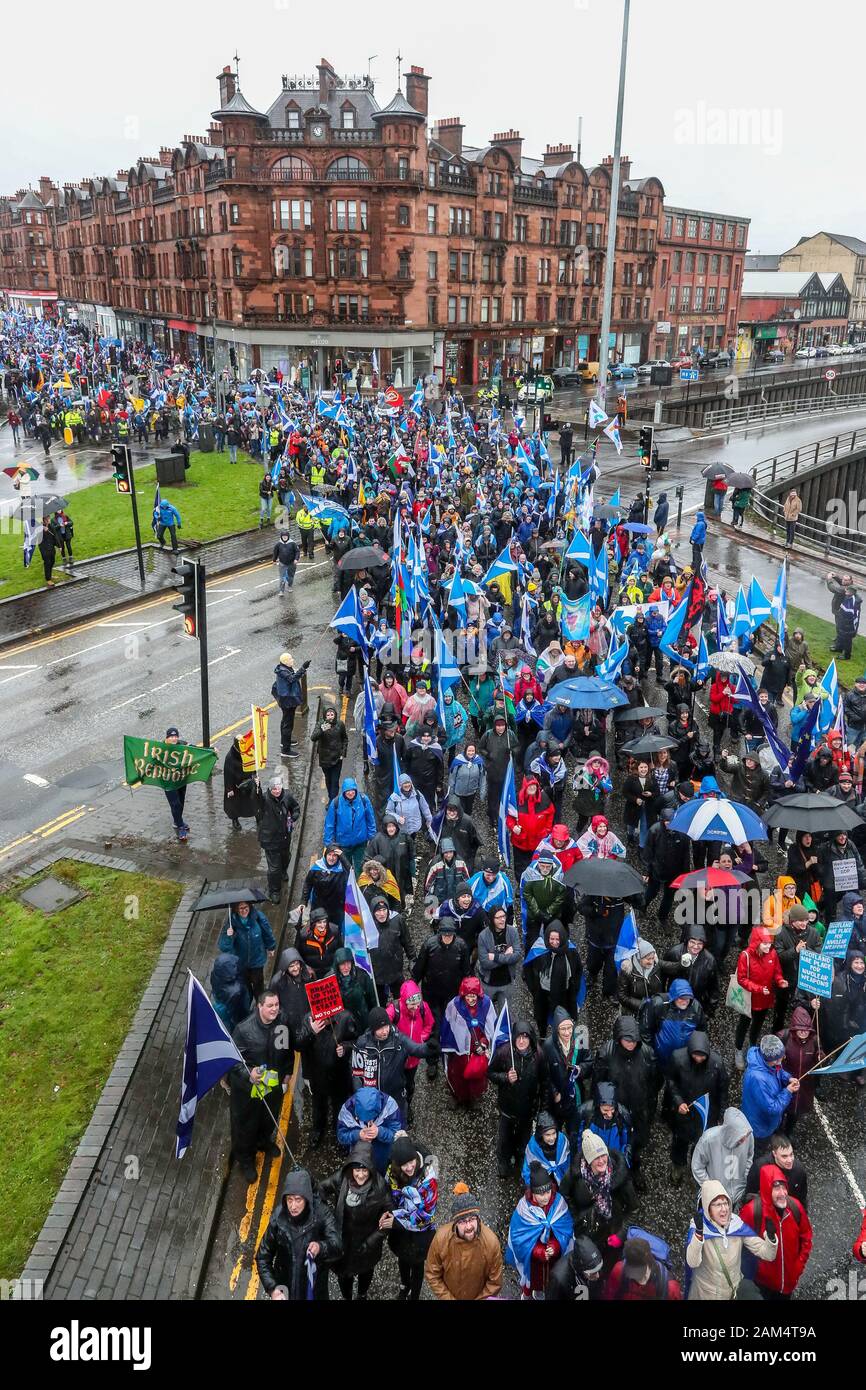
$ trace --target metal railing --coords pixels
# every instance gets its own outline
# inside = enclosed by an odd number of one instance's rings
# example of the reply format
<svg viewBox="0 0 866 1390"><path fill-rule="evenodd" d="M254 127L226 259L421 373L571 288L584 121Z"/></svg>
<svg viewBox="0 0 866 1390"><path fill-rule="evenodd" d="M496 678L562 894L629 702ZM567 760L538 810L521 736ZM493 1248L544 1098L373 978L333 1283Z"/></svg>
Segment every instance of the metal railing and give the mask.
<svg viewBox="0 0 866 1390"><path fill-rule="evenodd" d="M861 428L822 439L773 456L757 463L750 471L755 478L758 489L797 475L800 471L854 452L859 437L862 447L866 447L866 429Z"/></svg>
<svg viewBox="0 0 866 1390"><path fill-rule="evenodd" d="M703 427L711 430L721 426L725 431L746 428L753 424L769 425L787 423L795 419L842 411L866 408L866 393L853 393L841 396L829 393L823 397L779 402L763 401L740 407L731 406L708 412Z"/></svg>
<svg viewBox="0 0 866 1390"><path fill-rule="evenodd" d="M801 512L797 523L796 536L797 546L819 554L825 558L837 557L849 564L853 561L866 561L866 535L859 532L837 530L824 519ZM786 528L783 504L756 490L752 495L749 510L768 525L774 538L777 531L784 535Z"/></svg>

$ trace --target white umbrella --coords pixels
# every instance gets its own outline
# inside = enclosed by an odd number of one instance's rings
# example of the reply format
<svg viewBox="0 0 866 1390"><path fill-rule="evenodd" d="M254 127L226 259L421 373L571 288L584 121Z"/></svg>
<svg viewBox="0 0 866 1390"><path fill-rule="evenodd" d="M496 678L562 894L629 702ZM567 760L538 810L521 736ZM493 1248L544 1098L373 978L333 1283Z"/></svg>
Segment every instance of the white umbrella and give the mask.
<svg viewBox="0 0 866 1390"><path fill-rule="evenodd" d="M711 654L708 658L709 665L713 668L731 674L739 674L743 672L748 675L754 675L756 668L755 663L748 657L732 652L721 651Z"/></svg>

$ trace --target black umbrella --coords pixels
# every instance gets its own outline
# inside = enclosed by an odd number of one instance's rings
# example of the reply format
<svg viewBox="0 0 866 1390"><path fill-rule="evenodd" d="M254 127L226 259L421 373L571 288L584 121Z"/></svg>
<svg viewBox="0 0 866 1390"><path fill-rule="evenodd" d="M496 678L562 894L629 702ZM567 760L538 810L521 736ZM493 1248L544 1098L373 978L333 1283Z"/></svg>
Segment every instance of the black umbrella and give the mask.
<svg viewBox="0 0 866 1390"><path fill-rule="evenodd" d="M624 860L589 858L574 863L565 873L565 881L568 886L578 888L581 892L590 896L617 898L636 896L645 893L645 885L640 875Z"/></svg>
<svg viewBox="0 0 866 1390"><path fill-rule="evenodd" d="M734 472L726 480L730 487L739 488L753 488L757 485L755 478L745 473L739 472Z"/></svg>
<svg viewBox="0 0 866 1390"><path fill-rule="evenodd" d="M652 719L659 718L667 714L666 708L649 706L635 706L614 711L614 720L617 725L629 722L639 722L645 719Z"/></svg>
<svg viewBox="0 0 866 1390"><path fill-rule="evenodd" d="M34 513L41 516L65 509L69 504L67 498L50 492L49 494L39 494L19 499L15 504L13 511L20 511L22 515Z"/></svg>
<svg viewBox="0 0 866 1390"><path fill-rule="evenodd" d="M256 888L243 886L239 888L208 891L202 894L193 905L190 911L195 912L232 906L241 902L248 902L252 903L267 901L267 895Z"/></svg>
<svg viewBox="0 0 866 1390"><path fill-rule="evenodd" d="M356 571L367 570L389 564L389 557L378 546L362 546L347 552L338 563L338 568L342 571Z"/></svg>
<svg viewBox="0 0 866 1390"><path fill-rule="evenodd" d="M701 476L711 481L720 480L728 480L733 470L730 466L723 463L713 463L705 467L701 472Z"/></svg>
<svg viewBox="0 0 866 1390"><path fill-rule="evenodd" d="M764 819L768 827L814 832L829 832L852 831L865 824L860 816L852 809L835 798L822 793L796 793L778 799L768 810Z"/></svg>
<svg viewBox="0 0 866 1390"><path fill-rule="evenodd" d="M633 755L646 755L677 747L677 740L664 736L649 733L621 744L621 751Z"/></svg>

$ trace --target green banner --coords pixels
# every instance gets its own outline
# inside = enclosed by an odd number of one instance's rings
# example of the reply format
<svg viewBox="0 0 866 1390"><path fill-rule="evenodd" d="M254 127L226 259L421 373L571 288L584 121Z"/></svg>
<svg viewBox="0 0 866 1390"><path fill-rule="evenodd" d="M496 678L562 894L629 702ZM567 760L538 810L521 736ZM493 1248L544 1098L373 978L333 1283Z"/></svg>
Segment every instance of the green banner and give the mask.
<svg viewBox="0 0 866 1390"><path fill-rule="evenodd" d="M174 744L124 735L124 753L126 782L131 786L139 785L158 786L166 789L183 785L195 781L209 781L217 759L216 750L180 743Z"/></svg>

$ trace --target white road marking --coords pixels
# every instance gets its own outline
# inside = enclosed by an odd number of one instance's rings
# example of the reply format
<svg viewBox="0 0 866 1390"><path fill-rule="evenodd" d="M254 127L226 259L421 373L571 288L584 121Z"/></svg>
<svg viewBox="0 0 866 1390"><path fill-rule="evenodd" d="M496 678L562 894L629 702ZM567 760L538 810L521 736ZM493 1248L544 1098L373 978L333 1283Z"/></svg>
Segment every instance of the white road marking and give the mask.
<svg viewBox="0 0 866 1390"><path fill-rule="evenodd" d="M155 694L180 681L199 674L201 669L199 665L179 675L148 690L140 692L136 695L125 701L108 708L108 713L125 708L132 704L151 695ZM240 649L230 648L222 655L209 661L208 668L218 664L240 653Z"/></svg>
<svg viewBox="0 0 866 1390"><path fill-rule="evenodd" d="M0 685L10 682L27 674L31 671L38 669L38 666L32 665L19 667L13 666L0 666L0 673L8 671L13 673L5 676L0 680Z"/></svg>
<svg viewBox="0 0 866 1390"><path fill-rule="evenodd" d="M47 780L36 774L32 774L28 773L23 775L23 779L39 787L48 787L50 784Z"/></svg>
<svg viewBox="0 0 866 1390"><path fill-rule="evenodd" d="M144 628L150 625L146 620L128 620L116 619L118 620L106 621L97 623L96 626L100 628L109 628L129 627Z"/></svg>
<svg viewBox="0 0 866 1390"><path fill-rule="evenodd" d="M839 1145L835 1135L819 1102L814 1100L814 1109L849 1187L860 1210L866 1207L866 1198L857 1181L856 1177Z"/></svg>

